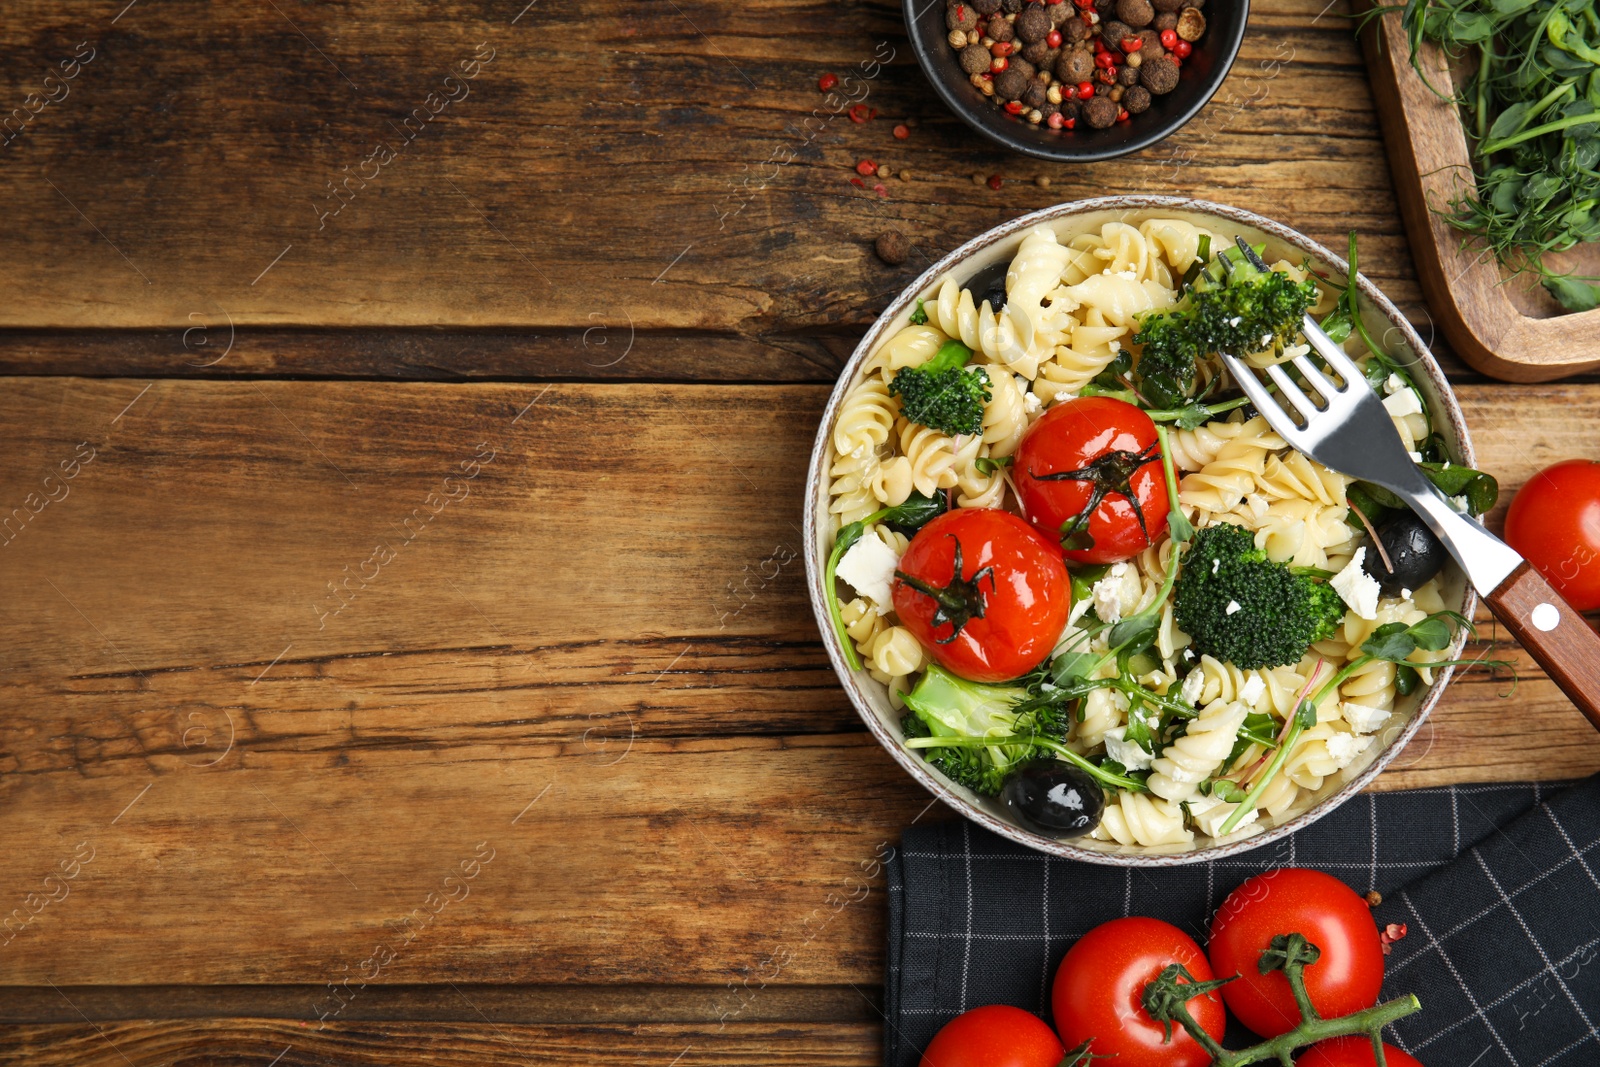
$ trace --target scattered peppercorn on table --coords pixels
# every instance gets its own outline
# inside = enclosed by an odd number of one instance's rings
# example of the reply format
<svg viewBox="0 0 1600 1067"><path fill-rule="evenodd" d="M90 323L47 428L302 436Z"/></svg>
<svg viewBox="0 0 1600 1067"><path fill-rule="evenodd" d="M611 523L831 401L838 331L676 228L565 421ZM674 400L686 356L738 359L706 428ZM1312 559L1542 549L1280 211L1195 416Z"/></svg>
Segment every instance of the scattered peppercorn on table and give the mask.
<svg viewBox="0 0 1600 1067"><path fill-rule="evenodd" d="M944 252L997 221L1062 200L1119 192L1190 193L1256 210L1336 246L1353 225L1371 274L1429 334L1345 2L1260 0L1233 75L1202 115L1169 141L1124 160L1069 169L993 152L939 105L912 61L896 6L707 3L684 9L578 5L56 5L26 0L10 12L4 191L0 526L0 840L0 1062L32 1064L876 1064L884 914L877 860L912 821L951 818L885 756L836 686L804 593L799 498L814 428L838 370L878 308ZM1600 738L1516 650L1520 687L1469 672L1377 787L1578 776L1600 769ZM1444 350L1481 458L1509 494L1544 464L1595 451L1600 378L1518 387L1476 376ZM818 88L833 77L852 88L846 105Z"/></svg>

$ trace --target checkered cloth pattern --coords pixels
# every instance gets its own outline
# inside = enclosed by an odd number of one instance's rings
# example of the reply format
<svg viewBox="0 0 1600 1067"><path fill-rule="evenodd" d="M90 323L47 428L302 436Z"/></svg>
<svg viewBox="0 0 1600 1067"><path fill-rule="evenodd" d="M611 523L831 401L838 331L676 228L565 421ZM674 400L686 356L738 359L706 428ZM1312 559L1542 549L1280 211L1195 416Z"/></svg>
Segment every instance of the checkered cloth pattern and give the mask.
<svg viewBox="0 0 1600 1067"><path fill-rule="evenodd" d="M1338 877L1358 891L1384 895L1374 914L1380 923L1405 923L1409 932L1387 959L1384 998L1417 993L1424 1009L1387 1030L1387 1040L1434 1067L1571 1067L1600 1062L1600 775L1572 787L1500 784L1362 794L1295 836L1230 859L1165 869L1118 868L1073 862L1031 851L961 820L909 829L888 867L889 935L885 1015L886 1067L916 1067L921 1051L945 1022L966 1009L990 1003L1013 1004L1050 1019L1048 994L1055 968L1074 939L1104 921L1127 915L1158 916L1205 942L1211 916L1229 892L1250 876L1280 866L1313 867ZM1250 1040L1249 1034L1230 1034L1232 1048Z"/></svg>

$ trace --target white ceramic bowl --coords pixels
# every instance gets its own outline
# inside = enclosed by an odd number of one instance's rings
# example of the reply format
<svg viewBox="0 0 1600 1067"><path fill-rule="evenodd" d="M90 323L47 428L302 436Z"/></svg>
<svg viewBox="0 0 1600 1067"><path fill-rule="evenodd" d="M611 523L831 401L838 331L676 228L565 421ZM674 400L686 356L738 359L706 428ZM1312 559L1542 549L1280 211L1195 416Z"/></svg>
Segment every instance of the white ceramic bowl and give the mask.
<svg viewBox="0 0 1600 1067"><path fill-rule="evenodd" d="M1162 196L1121 196L1067 203L1018 218L976 237L941 259L893 301L858 345L833 392L819 428L810 463L805 504L806 562L810 598L834 669L868 728L908 773L944 801L980 825L1036 849L1067 858L1120 866L1168 866L1222 858L1269 844L1305 826L1346 801L1378 775L1412 737L1449 682L1453 669L1436 670L1432 685L1400 699L1377 742L1348 767L1328 778L1318 792L1279 819L1264 814L1247 837L1236 833L1219 841L1197 835L1193 844L1159 849L1079 838L1059 840L1024 829L998 799L983 798L951 782L901 743L900 712L892 708L885 687L849 667L830 619L822 583L823 567L835 532L827 504L832 431L845 393L857 382L868 355L908 322L918 297L931 300L947 273L966 285L975 275L1002 272L1029 229L1043 222L1052 225L1062 239L1117 219L1136 223L1150 217L1180 218L1267 245L1266 260L1308 261L1319 271L1340 279L1347 273L1347 262L1293 229L1246 211L1204 201ZM1365 323L1371 333L1397 359L1410 362L1416 384L1429 402L1454 463L1476 465L1473 450L1455 396L1419 336L1392 303L1363 277L1359 279ZM1445 601L1470 618L1476 597L1453 560L1442 576ZM1462 633L1452 647L1450 658L1458 658L1466 636Z"/></svg>

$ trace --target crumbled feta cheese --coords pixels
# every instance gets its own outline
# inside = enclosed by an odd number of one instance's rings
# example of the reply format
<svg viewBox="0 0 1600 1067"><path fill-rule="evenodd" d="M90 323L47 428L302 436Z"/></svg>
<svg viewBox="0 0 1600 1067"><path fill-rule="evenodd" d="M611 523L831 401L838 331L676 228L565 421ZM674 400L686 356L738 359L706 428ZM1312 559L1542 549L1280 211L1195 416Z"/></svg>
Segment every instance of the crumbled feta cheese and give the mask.
<svg viewBox="0 0 1600 1067"><path fill-rule="evenodd" d="M1104 735L1107 757L1121 764L1129 771L1150 769L1153 758L1152 754L1146 751L1136 742L1124 740L1126 728L1120 726L1107 731Z"/></svg>
<svg viewBox="0 0 1600 1067"><path fill-rule="evenodd" d="M1337 733L1327 739L1326 746L1329 757L1334 760L1337 769L1343 769L1349 766L1361 752L1365 751L1375 741L1372 736L1357 737L1351 734Z"/></svg>
<svg viewBox="0 0 1600 1067"><path fill-rule="evenodd" d="M1383 402L1384 409L1392 416L1399 417L1412 414L1420 414L1423 410L1418 396L1415 390L1407 388L1386 397Z"/></svg>
<svg viewBox="0 0 1600 1067"><path fill-rule="evenodd" d="M1096 613L1102 622L1112 624L1121 620L1121 594L1125 579L1132 569L1128 563L1122 562L1114 565L1108 573L1092 586L1092 597Z"/></svg>
<svg viewBox="0 0 1600 1067"><path fill-rule="evenodd" d="M1351 610L1360 618L1370 621L1376 618L1380 587L1377 581L1363 571L1362 567L1367 547L1359 547L1347 566L1331 579L1329 583Z"/></svg>
<svg viewBox="0 0 1600 1067"><path fill-rule="evenodd" d="M1237 808L1237 804L1225 802L1214 796L1195 796L1185 803L1196 826L1208 836L1217 837L1217 832ZM1259 809L1252 809L1240 819L1233 833L1248 826L1259 818Z"/></svg>
<svg viewBox="0 0 1600 1067"><path fill-rule="evenodd" d="M845 553L838 564L837 575L846 582L858 593L872 602L881 615L892 607L892 582L900 557L871 531L867 531Z"/></svg>
<svg viewBox="0 0 1600 1067"><path fill-rule="evenodd" d="M1420 452L1414 451L1408 451L1408 456L1414 463L1418 463L1422 462L1422 456Z"/></svg>
<svg viewBox="0 0 1600 1067"><path fill-rule="evenodd" d="M1214 558L1212 566L1212 574L1216 575L1220 568L1220 558Z"/></svg>
<svg viewBox="0 0 1600 1067"><path fill-rule="evenodd" d="M1120 352L1122 347L1120 340L1114 338L1109 341L1109 349L1113 352Z"/></svg>
<svg viewBox="0 0 1600 1067"><path fill-rule="evenodd" d="M1204 670L1199 667L1190 672L1183 682L1180 692L1182 700L1192 706L1196 706L1203 692L1205 683Z"/></svg>
<svg viewBox="0 0 1600 1067"><path fill-rule="evenodd" d="M1242 322L1242 317L1238 316L1234 316L1229 320L1229 324L1234 327L1238 327Z"/></svg>
<svg viewBox="0 0 1600 1067"><path fill-rule="evenodd" d="M1394 395L1407 387L1404 381L1395 373L1391 372L1384 383L1384 391L1386 395Z"/></svg>
<svg viewBox="0 0 1600 1067"><path fill-rule="evenodd" d="M1451 504L1459 513L1466 514L1469 510L1469 504L1465 495L1461 495L1448 498Z"/></svg>
<svg viewBox="0 0 1600 1067"><path fill-rule="evenodd" d="M1231 599L1225 609L1225 614L1229 616L1242 610L1242 606L1236 601Z"/></svg>
<svg viewBox="0 0 1600 1067"><path fill-rule="evenodd" d="M1272 343L1274 334L1268 333L1262 335L1259 343L1264 348Z"/></svg>
<svg viewBox="0 0 1600 1067"><path fill-rule="evenodd" d="M1040 410L1043 406L1043 402L1037 394L1030 390L1024 393L1024 405L1027 413L1032 414Z"/></svg>
<svg viewBox="0 0 1600 1067"><path fill-rule="evenodd" d="M1392 716L1390 711L1345 700L1342 705L1342 716L1357 735L1371 734L1381 727Z"/></svg>
<svg viewBox="0 0 1600 1067"><path fill-rule="evenodd" d="M1400 595L1403 600L1411 600L1413 597L1413 591L1408 588L1402 588Z"/></svg>
<svg viewBox="0 0 1600 1067"><path fill-rule="evenodd" d="M1259 674L1252 674L1247 680L1238 695L1239 700L1248 705L1254 705L1266 691L1266 684Z"/></svg>

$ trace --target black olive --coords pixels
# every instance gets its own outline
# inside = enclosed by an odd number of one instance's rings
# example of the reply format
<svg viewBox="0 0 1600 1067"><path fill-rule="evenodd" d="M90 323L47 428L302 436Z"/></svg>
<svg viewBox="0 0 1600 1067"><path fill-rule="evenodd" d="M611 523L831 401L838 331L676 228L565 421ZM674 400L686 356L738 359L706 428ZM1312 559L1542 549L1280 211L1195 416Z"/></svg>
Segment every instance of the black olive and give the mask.
<svg viewBox="0 0 1600 1067"><path fill-rule="evenodd" d="M1007 804L1025 826L1040 833L1058 837L1076 837L1089 833L1099 824L1105 807L1105 797L1101 785L1085 771L1071 763L1042 757L1023 764L1005 783L1002 795Z"/></svg>
<svg viewBox="0 0 1600 1067"><path fill-rule="evenodd" d="M1448 550L1415 513L1405 510L1394 515L1377 528L1376 532L1393 567L1392 571L1386 570L1383 559L1374 546L1369 546L1362 568L1391 594L1403 589L1416 590L1439 573L1449 558Z"/></svg>
<svg viewBox="0 0 1600 1067"><path fill-rule="evenodd" d="M1005 285L1003 280L993 285L984 293L982 302L987 301L991 306L992 310L997 311L1001 310L1007 301Z"/></svg>

